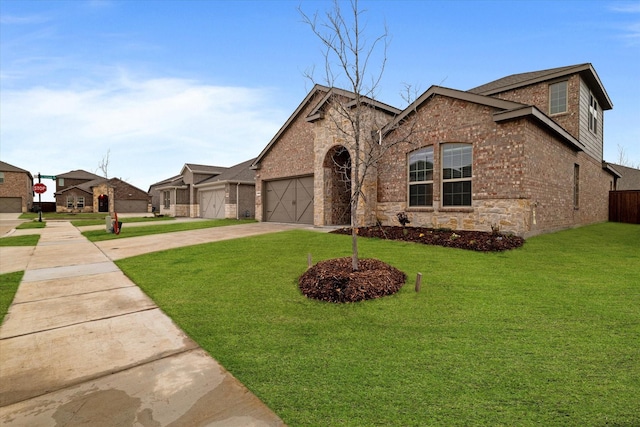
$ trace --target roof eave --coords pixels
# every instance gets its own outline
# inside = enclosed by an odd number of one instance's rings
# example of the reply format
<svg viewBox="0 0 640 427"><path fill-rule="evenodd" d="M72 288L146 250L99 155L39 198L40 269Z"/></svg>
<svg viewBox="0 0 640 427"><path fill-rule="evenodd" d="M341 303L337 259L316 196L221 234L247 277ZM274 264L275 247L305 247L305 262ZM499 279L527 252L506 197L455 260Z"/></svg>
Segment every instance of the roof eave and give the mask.
<svg viewBox="0 0 640 427"><path fill-rule="evenodd" d="M525 106L521 108L493 113L493 120L497 123L524 118L534 118L538 123L542 124L546 128L554 133L570 147L577 151L584 151L584 145L578 140L570 134L563 128L535 107L533 106Z"/></svg>

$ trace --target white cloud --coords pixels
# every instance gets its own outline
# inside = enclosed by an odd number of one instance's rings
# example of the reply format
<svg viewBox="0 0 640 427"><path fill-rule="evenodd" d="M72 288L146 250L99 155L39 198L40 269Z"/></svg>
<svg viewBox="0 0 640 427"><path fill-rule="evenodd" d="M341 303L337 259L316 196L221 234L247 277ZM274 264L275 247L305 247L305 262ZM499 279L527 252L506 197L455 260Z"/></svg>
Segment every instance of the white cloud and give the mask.
<svg viewBox="0 0 640 427"><path fill-rule="evenodd" d="M4 90L0 102L0 136L3 160L34 173L55 174L81 168L94 173L102 157L110 150L109 175L122 178L145 190L150 184L177 174L184 163L197 163L230 166L258 155L290 113L272 107L275 95L266 89L213 86L187 80L167 78L142 80L123 76L91 87L67 88L33 87L25 90Z"/></svg>

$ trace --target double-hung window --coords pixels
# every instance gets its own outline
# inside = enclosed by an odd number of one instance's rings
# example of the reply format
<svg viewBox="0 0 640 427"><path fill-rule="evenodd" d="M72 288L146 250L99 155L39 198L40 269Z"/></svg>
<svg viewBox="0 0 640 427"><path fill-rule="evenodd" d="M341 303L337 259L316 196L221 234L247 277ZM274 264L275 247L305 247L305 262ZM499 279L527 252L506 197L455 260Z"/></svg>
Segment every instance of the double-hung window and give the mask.
<svg viewBox="0 0 640 427"><path fill-rule="evenodd" d="M442 145L442 205L445 206L472 206L472 147L470 144L455 143Z"/></svg>
<svg viewBox="0 0 640 427"><path fill-rule="evenodd" d="M551 115L555 114L566 113L567 111L567 81L563 81L549 85L549 104L550 108L549 110Z"/></svg>
<svg viewBox="0 0 640 427"><path fill-rule="evenodd" d="M163 204L165 209L169 209L170 207L170 191L164 191L163 194Z"/></svg>
<svg viewBox="0 0 640 427"><path fill-rule="evenodd" d="M81 196L77 198L76 208L84 208L85 204L85 198L82 196Z"/></svg>
<svg viewBox="0 0 640 427"><path fill-rule="evenodd" d="M433 169L434 165L433 152L433 147L428 147L413 152L409 154L409 207L433 206Z"/></svg>
<svg viewBox="0 0 640 427"><path fill-rule="evenodd" d="M67 200L66 198L67 204L67 208L74 208L74 197L72 196L67 196Z"/></svg>

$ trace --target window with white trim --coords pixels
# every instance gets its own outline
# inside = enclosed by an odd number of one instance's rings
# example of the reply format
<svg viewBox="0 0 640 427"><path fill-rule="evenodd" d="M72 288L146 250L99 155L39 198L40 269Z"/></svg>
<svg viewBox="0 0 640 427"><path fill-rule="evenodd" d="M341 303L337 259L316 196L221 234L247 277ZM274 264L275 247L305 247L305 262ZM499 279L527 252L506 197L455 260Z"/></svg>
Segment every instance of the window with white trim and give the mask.
<svg viewBox="0 0 640 427"><path fill-rule="evenodd" d="M0 172L0 184L4 183L4 172Z"/></svg>
<svg viewBox="0 0 640 427"><path fill-rule="evenodd" d="M563 113L567 113L567 81L563 81L549 85L549 95L550 115Z"/></svg>
<svg viewBox="0 0 640 427"><path fill-rule="evenodd" d="M471 144L457 143L445 144L442 147L442 206L472 206L472 148Z"/></svg>
<svg viewBox="0 0 640 427"><path fill-rule="evenodd" d="M67 196L67 208L73 208L74 206L74 197L72 196Z"/></svg>
<svg viewBox="0 0 640 427"><path fill-rule="evenodd" d="M433 170L434 166L433 151L433 147L428 147L413 152L409 154L409 207L433 206Z"/></svg>
<svg viewBox="0 0 640 427"><path fill-rule="evenodd" d="M85 204L85 198L81 196L77 198L76 208L84 208Z"/></svg>
<svg viewBox="0 0 640 427"><path fill-rule="evenodd" d="M590 92L590 99L588 116L588 120L589 130L594 133L597 133L598 129L598 103L594 95Z"/></svg>
<svg viewBox="0 0 640 427"><path fill-rule="evenodd" d="M164 191L163 194L163 204L165 209L169 209L170 207L170 191Z"/></svg>

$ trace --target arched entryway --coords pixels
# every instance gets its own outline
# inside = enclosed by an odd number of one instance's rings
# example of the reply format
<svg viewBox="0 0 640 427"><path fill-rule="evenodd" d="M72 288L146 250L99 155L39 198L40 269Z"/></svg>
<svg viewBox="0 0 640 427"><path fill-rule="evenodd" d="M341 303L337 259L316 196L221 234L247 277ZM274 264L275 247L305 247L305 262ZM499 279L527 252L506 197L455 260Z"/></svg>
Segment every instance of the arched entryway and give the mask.
<svg viewBox="0 0 640 427"><path fill-rule="evenodd" d="M325 157L323 165L325 172L325 223L328 225L349 225L351 221L351 199L352 187L351 172L352 168L351 157L348 150L342 146L335 146L328 151Z"/></svg>

